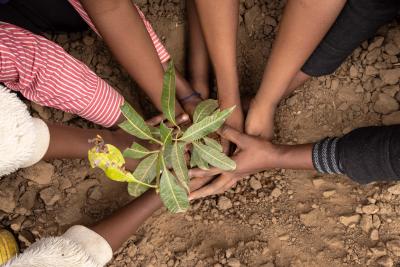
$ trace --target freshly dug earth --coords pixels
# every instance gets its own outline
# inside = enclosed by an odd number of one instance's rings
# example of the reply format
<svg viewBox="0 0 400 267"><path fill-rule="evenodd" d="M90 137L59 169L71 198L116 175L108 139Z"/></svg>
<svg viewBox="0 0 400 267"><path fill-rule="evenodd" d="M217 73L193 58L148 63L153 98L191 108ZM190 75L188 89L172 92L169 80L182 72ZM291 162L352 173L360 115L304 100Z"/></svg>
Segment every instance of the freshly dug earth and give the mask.
<svg viewBox="0 0 400 267"><path fill-rule="evenodd" d="M185 214L172 215L163 210L158 212L115 254L115 258L109 266L228 266L232 267L247 266L393 266L400 261L400 184L380 184L358 185L344 176L322 175L309 171L271 170L248 177L223 195L210 197L194 202L190 211ZM400 123L399 103L400 99L399 78L400 27L395 21L379 30L375 38L362 44L334 74L311 80L281 104L276 119L276 142L292 144L315 141L327 136L341 135L361 126ZM91 169L86 160L57 160L47 163L43 162L4 178L0 182L0 224L13 230L24 248L40 237L60 234L73 223L89 224L107 215L129 200L125 185L110 181L100 171ZM269 53L284 4L280 1L241 0L238 51L242 96L252 96L256 91ZM49 36L73 55L87 64L102 77L118 89L132 102L140 99L144 110L150 114L143 102L144 96L114 60L101 40L91 32L83 34ZM171 52L179 67L183 69L186 28L183 1L169 0L141 0L140 4ZM90 123L62 112L29 104L34 115L47 120L84 127L96 127Z"/></svg>

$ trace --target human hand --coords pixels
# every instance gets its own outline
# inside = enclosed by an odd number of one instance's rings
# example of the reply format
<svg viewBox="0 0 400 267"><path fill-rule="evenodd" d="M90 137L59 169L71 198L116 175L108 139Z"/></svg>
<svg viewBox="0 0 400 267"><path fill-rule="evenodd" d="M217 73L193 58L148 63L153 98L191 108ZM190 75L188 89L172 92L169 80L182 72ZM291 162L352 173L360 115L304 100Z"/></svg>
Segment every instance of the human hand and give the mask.
<svg viewBox="0 0 400 267"><path fill-rule="evenodd" d="M274 118L276 106L272 104L258 102L256 98L251 101L249 110L246 118L245 127L245 132L250 135L254 136L258 136L263 138L267 140L272 140L274 133Z"/></svg>
<svg viewBox="0 0 400 267"><path fill-rule="evenodd" d="M194 113L195 109L200 102L204 100L195 92L193 92L191 96L190 94L187 98L184 98L179 100L185 112L192 117Z"/></svg>
<svg viewBox="0 0 400 267"><path fill-rule="evenodd" d="M201 177L199 178L193 178L192 182L198 185L206 185L197 190L193 191L190 195L190 199L195 199L225 192L227 190L235 185L239 180L248 175L279 166L280 154L279 146L272 144L271 142L261 138L244 134L226 125L220 132L222 137L237 145L237 149L232 158L236 163L236 169L231 172L224 172L217 168L212 168L208 170L192 169L189 173L191 177ZM209 182L215 175L220 175L207 185L204 184Z"/></svg>

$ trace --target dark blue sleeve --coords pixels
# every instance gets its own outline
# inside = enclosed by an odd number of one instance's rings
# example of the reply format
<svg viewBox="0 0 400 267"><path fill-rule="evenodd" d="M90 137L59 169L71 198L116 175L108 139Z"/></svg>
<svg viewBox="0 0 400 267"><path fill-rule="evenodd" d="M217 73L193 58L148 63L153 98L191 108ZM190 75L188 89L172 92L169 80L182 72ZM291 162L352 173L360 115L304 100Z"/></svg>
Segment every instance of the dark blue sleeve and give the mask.
<svg viewBox="0 0 400 267"><path fill-rule="evenodd" d="M343 173L359 183L367 183L375 181L381 181L400 180L400 125L394 125L392 126L377 126L360 128L352 131L341 138L328 138L321 141L314 145L313 154L313 162L316 169L323 173Z"/></svg>

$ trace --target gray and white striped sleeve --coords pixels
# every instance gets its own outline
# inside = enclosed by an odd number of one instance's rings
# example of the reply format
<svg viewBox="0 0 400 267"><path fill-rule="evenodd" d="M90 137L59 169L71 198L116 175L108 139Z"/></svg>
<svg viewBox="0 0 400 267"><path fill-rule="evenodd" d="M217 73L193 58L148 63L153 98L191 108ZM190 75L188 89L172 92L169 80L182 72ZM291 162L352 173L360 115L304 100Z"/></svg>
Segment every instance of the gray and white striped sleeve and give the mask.
<svg viewBox="0 0 400 267"><path fill-rule="evenodd" d="M313 164L315 168L318 172L324 173L335 174L343 174L343 171L340 165L339 156L337 145L339 138L326 138L316 143L313 147L312 156Z"/></svg>

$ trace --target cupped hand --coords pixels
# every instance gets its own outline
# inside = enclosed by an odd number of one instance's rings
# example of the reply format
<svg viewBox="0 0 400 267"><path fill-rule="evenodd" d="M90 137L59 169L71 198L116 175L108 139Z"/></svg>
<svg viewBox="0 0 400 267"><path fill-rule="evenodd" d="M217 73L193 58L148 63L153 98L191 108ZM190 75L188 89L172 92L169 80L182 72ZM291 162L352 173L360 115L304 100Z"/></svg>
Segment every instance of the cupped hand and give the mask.
<svg viewBox="0 0 400 267"><path fill-rule="evenodd" d="M264 139L244 134L226 125L220 132L221 136L233 143L236 144L237 148L232 158L236 163L236 169L231 172L225 172L216 168L212 168L208 170L194 169L190 170L190 177L202 177L200 178L193 178L193 182L200 185L203 180L204 187L191 192L190 199L196 199L216 194L220 194L226 191L232 187L245 176L278 166L279 164L279 150L277 146ZM215 175L219 175L211 183L207 184Z"/></svg>

